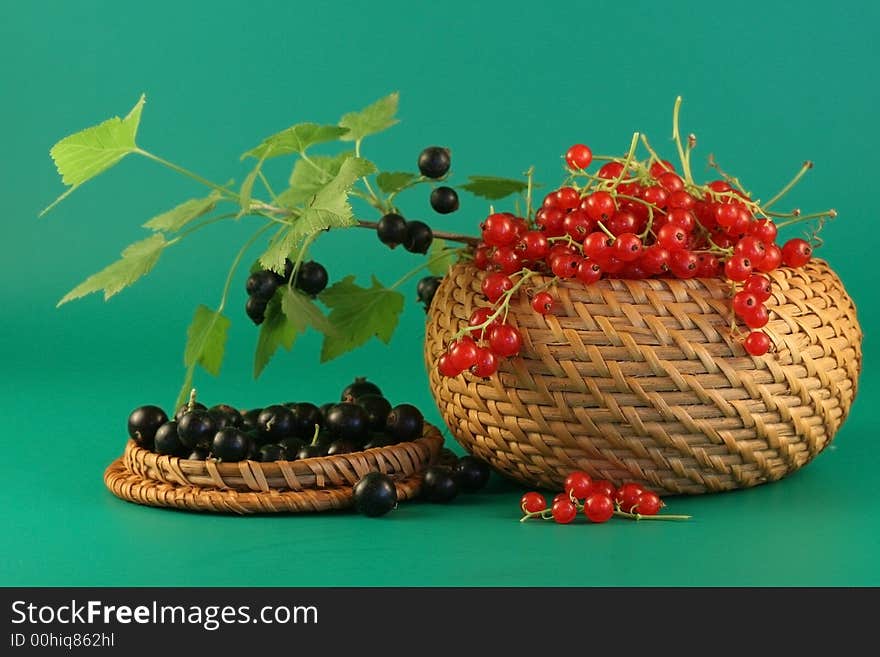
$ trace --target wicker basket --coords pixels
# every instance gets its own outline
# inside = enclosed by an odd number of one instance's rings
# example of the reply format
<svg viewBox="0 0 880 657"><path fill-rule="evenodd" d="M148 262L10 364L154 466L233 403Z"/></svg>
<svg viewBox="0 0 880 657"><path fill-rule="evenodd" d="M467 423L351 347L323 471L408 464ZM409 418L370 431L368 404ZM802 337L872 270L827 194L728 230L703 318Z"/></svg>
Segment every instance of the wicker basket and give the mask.
<svg viewBox="0 0 880 657"><path fill-rule="evenodd" d="M444 347L477 306L486 304L479 293L483 273L461 263L452 269L437 291L428 318L425 353L433 395L450 430L464 448L525 485L558 489L567 473L578 468L618 484L626 480L642 482L663 493L703 493L748 487L779 479L809 462L828 445L852 406L860 371L862 334L853 303L839 279L823 260L798 269L782 268L772 273L774 294L767 304L772 319L766 327L775 349L764 357L750 357L731 335L730 285L719 279L604 280L587 287L575 282L558 285L553 313L543 317L532 310L524 293L511 302L509 321L520 329L525 344L519 357L504 361L498 375L483 381L467 373L454 378L440 378L435 364Z"/></svg>
<svg viewBox="0 0 880 657"><path fill-rule="evenodd" d="M346 508L352 505L352 488L363 475L372 471L382 472L394 477L399 500L410 499L418 494L423 471L431 464L444 457L443 439L436 427L426 424L423 436L415 441L346 454L293 461L218 463L212 460L200 461L160 455L139 447L132 441L128 441L123 455L108 466L104 476L106 486L117 497L140 504L207 512L238 513L307 512Z"/></svg>

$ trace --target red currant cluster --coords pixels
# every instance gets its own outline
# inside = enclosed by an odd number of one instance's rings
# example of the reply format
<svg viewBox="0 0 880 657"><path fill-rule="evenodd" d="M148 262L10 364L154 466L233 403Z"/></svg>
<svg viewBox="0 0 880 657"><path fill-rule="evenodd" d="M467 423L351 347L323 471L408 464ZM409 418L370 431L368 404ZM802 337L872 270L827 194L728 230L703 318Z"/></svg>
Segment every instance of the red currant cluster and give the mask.
<svg viewBox="0 0 880 657"><path fill-rule="evenodd" d="M606 161L594 175L586 171L595 158L584 144L573 145L566 154L569 176L564 185L546 195L540 208L533 214L529 195L525 216L493 211L481 225L481 241L474 251L474 266L488 272L481 286L487 305L474 310L467 326L457 334L439 360L440 374L454 377L466 370L483 378L496 372L499 358L517 355L523 342L520 333L506 321L510 299L536 273L549 278L544 284L527 288L534 311L543 315L551 312L555 301L551 290L560 280L574 280L588 286L603 278L641 279L671 277L682 279L724 277L732 283L733 311L749 331L741 332L733 320L731 327L734 334L742 337L745 350L753 356L766 355L772 344L762 329L770 319L765 303L771 296L771 281L765 274L782 266L801 267L811 259L813 246L805 239L791 239L780 246L777 242L778 227L796 222L837 216L835 210L809 215L773 212L769 209L813 166L809 161L781 192L764 204L752 199L736 178L725 175L704 185L693 182L688 157L696 138L689 138L681 176L670 162L660 159L642 135L649 156L641 161L634 157L639 138L637 132L626 157L595 157Z"/></svg>
<svg viewBox="0 0 880 657"><path fill-rule="evenodd" d="M683 520L691 516L658 514L665 505L657 494L635 483L625 483L618 488L606 480L593 480L586 472L576 471L568 475L564 483L564 491L555 496L549 509L545 497L538 492L529 492L523 495L520 502L521 509L524 514L520 521L536 518L547 520L551 519L560 524L569 524L582 512L592 523L604 523L614 516L632 519Z"/></svg>

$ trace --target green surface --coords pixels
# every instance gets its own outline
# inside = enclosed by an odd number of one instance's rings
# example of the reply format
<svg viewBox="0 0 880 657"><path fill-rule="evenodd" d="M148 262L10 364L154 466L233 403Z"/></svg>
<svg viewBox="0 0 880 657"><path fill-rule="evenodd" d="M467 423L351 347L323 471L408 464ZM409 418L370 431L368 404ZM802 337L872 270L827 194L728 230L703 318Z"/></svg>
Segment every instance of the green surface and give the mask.
<svg viewBox="0 0 880 657"><path fill-rule="evenodd" d="M872 409L879 399L873 331L880 306L873 281L877 85L869 82L878 62L873 30L880 17L877 5L740 3L728 12L695 3L411 3L190 3L32 2L8 7L0 28L3 230L0 354L4 463L0 493L0 585L544 585L878 585L880 524L874 505L879 451ZM113 498L102 486L102 468L123 449L125 416L140 403L170 404L181 382L185 330L197 303L216 304L227 266L249 227L221 226L207 230L181 251L167 253L151 276L104 305L97 295L55 310L57 299L144 234L139 224L201 190L151 163L133 158L81 189L44 220L35 217L62 189L46 152L59 137L129 109L142 91L148 95L139 141L144 147L218 180L245 175L237 156L271 132L301 120L330 121L395 89L401 91L401 125L367 143L366 154L387 170L412 169L420 148L431 143L450 145L459 174L516 175L534 163L540 180L557 181L560 154L573 141L586 141L598 152L625 152L632 130L644 130L667 154L671 105L676 94L684 95L684 130L698 133L702 158L710 151L765 199L809 157L817 164L792 199L806 211L836 207L841 217L826 228L823 254L839 272L857 302L865 332L865 372L853 413L831 448L804 470L778 483L742 492L670 501L670 511L694 514L692 522L568 527L516 523L519 488L498 479L489 491L445 507L409 503L377 522L346 514L250 518L211 517L136 507ZM393 400L417 403L437 423L421 360L422 309L410 302L391 346L376 344L319 367L319 341L310 335L269 365L259 382L250 377L255 331L243 314L243 271L235 283L228 357L219 380L201 374L197 381L204 400L249 406L292 399L328 400L355 374L378 379ZM313 250L337 279L350 272L391 282L419 262L417 255L385 251L367 232L330 234ZM438 226L473 232L486 204L465 196L458 214L437 219L423 191L403 198L403 209Z"/></svg>

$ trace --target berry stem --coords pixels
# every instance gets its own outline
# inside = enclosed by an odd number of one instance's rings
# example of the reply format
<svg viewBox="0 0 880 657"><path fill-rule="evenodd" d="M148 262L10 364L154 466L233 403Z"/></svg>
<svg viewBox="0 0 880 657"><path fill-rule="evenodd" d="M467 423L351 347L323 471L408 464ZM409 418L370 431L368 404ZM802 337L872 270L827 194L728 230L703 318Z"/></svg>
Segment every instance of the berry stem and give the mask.
<svg viewBox="0 0 880 657"><path fill-rule="evenodd" d="M480 239L472 236L455 233L432 230L433 236L436 238L462 243L472 246L476 246L480 241ZM378 224L377 222L362 220L357 220L357 226L360 227L375 230Z"/></svg>
<svg viewBox="0 0 880 657"><path fill-rule="evenodd" d="M526 172L527 181L526 200L526 213L527 211L526 219L530 222L534 215L533 208L533 182L534 166L531 166Z"/></svg>
<svg viewBox="0 0 880 657"><path fill-rule="evenodd" d="M688 515L661 514L653 515L644 515L636 513L629 513L618 509L614 511L614 516L626 518L638 521L641 520L663 520L672 521L687 520L692 518L692 516Z"/></svg>
<svg viewBox="0 0 880 657"><path fill-rule="evenodd" d="M498 318L502 312L506 312L509 306L510 300L515 293L522 287L524 283L538 273L525 268L520 271L521 277L511 288L502 294L497 303L497 308L487 318L483 323L471 326L466 326L453 336L452 341L459 339L467 333L479 331L483 330Z"/></svg>
<svg viewBox="0 0 880 657"><path fill-rule="evenodd" d="M762 206L765 210L771 207L788 193L801 179L809 170L813 168L813 162L808 160L804 162L801 168L791 180L774 196Z"/></svg>
<svg viewBox="0 0 880 657"><path fill-rule="evenodd" d="M276 202L277 196L274 192L272 187L264 173L261 168L258 172L258 176L270 197L273 204Z"/></svg>
<svg viewBox="0 0 880 657"><path fill-rule="evenodd" d="M544 510L533 512L525 512L525 514L520 520L520 522L524 522L529 519L538 517L544 520L549 520L552 516L552 509L542 509Z"/></svg>
<svg viewBox="0 0 880 657"><path fill-rule="evenodd" d="M623 162L623 166L619 175L614 181L612 186L615 188L620 184L626 174L634 156L639 140L640 132L634 132L632 138L629 150Z"/></svg>
<svg viewBox="0 0 880 657"><path fill-rule="evenodd" d="M717 171L721 178L737 189L748 197L750 197L750 193L746 190L738 178L726 173L720 166L715 159L713 154L710 153L708 157L708 166Z"/></svg>
<svg viewBox="0 0 880 657"><path fill-rule="evenodd" d="M694 185L694 181L690 170L689 159L685 154L679 130L679 125L680 109L682 101L682 96L677 96L674 106L673 113L673 133L672 137L676 144L684 175L686 182Z"/></svg>

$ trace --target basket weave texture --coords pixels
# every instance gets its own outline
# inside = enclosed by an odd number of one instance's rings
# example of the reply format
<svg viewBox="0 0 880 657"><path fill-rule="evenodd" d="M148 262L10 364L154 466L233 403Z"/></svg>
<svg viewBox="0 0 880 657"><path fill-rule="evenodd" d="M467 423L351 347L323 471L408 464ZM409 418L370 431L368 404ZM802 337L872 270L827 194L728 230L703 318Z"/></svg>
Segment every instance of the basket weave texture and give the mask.
<svg viewBox="0 0 880 657"><path fill-rule="evenodd" d="M730 284L718 279L603 280L589 286L567 281L555 288L553 313L545 316L532 311L527 294L514 295L507 320L519 328L525 342L519 357L503 360L498 374L485 381L466 373L450 379L438 376L436 361L454 334L464 326L474 309L486 303L479 290L484 273L464 263L453 267L439 288L430 307L424 352L433 394L444 419L461 446L525 485L559 489L567 474L576 468L616 483L635 480L666 494L694 494L748 487L779 479L806 464L827 446L846 417L855 397L862 359L862 335L854 305L841 282L825 262L817 260L799 269L782 268L772 272L773 296L766 302L771 319L766 328L774 349L764 357L750 357L731 333ZM539 286L547 280L537 276L527 283Z"/></svg>
<svg viewBox="0 0 880 657"><path fill-rule="evenodd" d="M199 461L159 455L128 441L123 455L108 466L104 475L105 486L117 497L140 504L200 511L238 514L284 512L307 512L346 508L352 505L352 487L368 472L377 471L390 475L395 481L399 501L415 497L419 492L423 470L443 456L443 439L436 427L426 424L423 436L415 441L357 452L295 461L218 463L213 461Z"/></svg>

